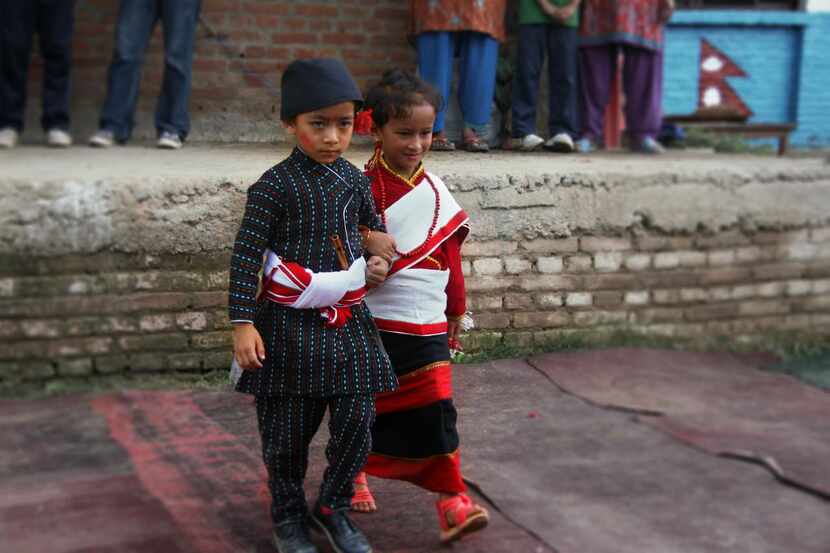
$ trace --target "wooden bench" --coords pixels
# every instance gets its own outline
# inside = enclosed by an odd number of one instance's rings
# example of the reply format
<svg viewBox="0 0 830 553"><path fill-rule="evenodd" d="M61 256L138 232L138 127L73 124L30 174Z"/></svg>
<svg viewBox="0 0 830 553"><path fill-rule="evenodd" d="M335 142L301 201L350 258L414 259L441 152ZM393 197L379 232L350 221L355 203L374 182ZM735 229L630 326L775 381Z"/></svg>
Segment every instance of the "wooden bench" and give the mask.
<svg viewBox="0 0 830 553"><path fill-rule="evenodd" d="M778 155L784 155L787 151L789 143L789 134L796 129L796 125L791 123L753 123L709 121L682 116L669 116L664 118L665 122L677 124L685 128L693 128L713 133L732 134L740 135L752 138L778 138Z"/></svg>

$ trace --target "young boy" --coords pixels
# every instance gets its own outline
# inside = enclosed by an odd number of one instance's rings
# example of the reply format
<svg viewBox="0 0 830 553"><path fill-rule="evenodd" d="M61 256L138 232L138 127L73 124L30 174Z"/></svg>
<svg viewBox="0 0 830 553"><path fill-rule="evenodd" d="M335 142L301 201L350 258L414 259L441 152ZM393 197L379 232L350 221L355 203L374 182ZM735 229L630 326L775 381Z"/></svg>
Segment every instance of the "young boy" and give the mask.
<svg viewBox="0 0 830 553"><path fill-rule="evenodd" d="M573 139L577 131L577 30L579 18L578 7L581 0L519 0L519 36L513 92L512 131L519 149L527 151L534 150L541 146L549 150L567 153L575 151ZM550 138L546 141L536 134L536 104L539 87L540 73L546 54L548 58L549 108L549 126Z"/></svg>
<svg viewBox="0 0 830 553"><path fill-rule="evenodd" d="M363 103L361 93L341 61L326 59L293 61L283 73L281 118L288 133L296 138L297 145L288 158L265 172L249 189L245 213L234 246L230 276L229 311L234 328L234 357L242 370L235 389L255 396L263 459L268 471L274 544L281 553L316 553L309 537L309 524L325 533L337 552L370 553L372 548L347 516L355 477L367 459L375 413L374 393L394 390L398 385L369 313L362 300L367 284L382 283L389 265L377 255L364 262L358 224L383 231L365 175L340 156L350 145L355 109ZM330 439L326 449L328 464L316 503L309 518L303 487L308 460L308 447L328 407L330 411ZM260 303L256 296L264 253L267 257Z"/></svg>

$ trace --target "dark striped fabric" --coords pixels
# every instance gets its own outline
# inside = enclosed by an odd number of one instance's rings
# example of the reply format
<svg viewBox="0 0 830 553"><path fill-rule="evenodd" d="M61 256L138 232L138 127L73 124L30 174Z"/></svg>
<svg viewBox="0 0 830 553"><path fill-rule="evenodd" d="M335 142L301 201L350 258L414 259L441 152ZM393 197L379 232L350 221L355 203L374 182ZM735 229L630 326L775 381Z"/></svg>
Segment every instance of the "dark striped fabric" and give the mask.
<svg viewBox="0 0 830 553"><path fill-rule="evenodd" d="M320 503L334 509L348 507L353 493L353 480L365 462L370 448L370 428L375 416L373 395L368 394L336 396L324 399L296 396L264 396L256 398L258 421L262 445L262 454L269 476L269 487L272 498L271 515L275 523L307 512L303 482L308 464L308 446L321 423L327 408L330 409L330 439L326 448L326 456L329 461L318 496Z"/></svg>
<svg viewBox="0 0 830 553"><path fill-rule="evenodd" d="M263 253L267 247L287 261L295 262L316 272L341 270L330 237L335 234L340 235L350 262L363 254L358 224L383 231L383 226L375 210L367 179L358 169L342 158L329 165L320 164L296 148L288 158L269 170L249 188L244 217L235 241L230 273L229 314L231 321L253 321L265 342L266 356L263 368L256 371L245 371L237 384L238 391L259 395L278 395L297 394L321 397L344 394L366 394L396 389L396 379L365 304L352 307L353 318L342 328L327 328L317 309L297 310L266 301L257 305L256 296Z"/></svg>

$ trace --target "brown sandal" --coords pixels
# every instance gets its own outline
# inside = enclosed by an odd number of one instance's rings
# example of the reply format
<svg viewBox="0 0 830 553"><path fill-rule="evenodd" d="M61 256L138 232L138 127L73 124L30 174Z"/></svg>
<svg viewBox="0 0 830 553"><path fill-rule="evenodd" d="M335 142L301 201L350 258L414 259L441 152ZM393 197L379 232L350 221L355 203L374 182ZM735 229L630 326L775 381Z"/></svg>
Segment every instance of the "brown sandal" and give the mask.
<svg viewBox="0 0 830 553"><path fill-rule="evenodd" d="M443 131L442 132L434 134L430 148L430 150L435 151L455 151L456 148L454 143L448 139Z"/></svg>
<svg viewBox="0 0 830 553"><path fill-rule="evenodd" d="M464 129L464 149L469 152L476 152L481 153L490 151L489 144L483 139L472 129Z"/></svg>

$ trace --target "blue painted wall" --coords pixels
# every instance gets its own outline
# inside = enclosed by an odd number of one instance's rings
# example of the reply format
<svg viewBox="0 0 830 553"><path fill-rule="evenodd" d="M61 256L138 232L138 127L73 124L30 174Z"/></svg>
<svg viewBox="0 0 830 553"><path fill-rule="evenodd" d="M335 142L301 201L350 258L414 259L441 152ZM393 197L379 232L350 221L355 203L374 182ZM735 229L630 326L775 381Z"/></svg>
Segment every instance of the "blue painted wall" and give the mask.
<svg viewBox="0 0 830 553"><path fill-rule="evenodd" d="M664 113L669 114L687 114L695 111L697 104L701 38L704 38L728 56L747 73L747 77L729 78L729 83L754 113L751 122L797 122L798 128L791 138L794 146L830 147L830 14L812 14L797 12L707 11L677 11L666 31L664 93Z"/></svg>
<svg viewBox="0 0 830 553"><path fill-rule="evenodd" d="M830 144L830 13L810 14L810 22L804 30L801 69L800 87L798 97L798 128L793 137L793 142L800 146L827 148Z"/></svg>

